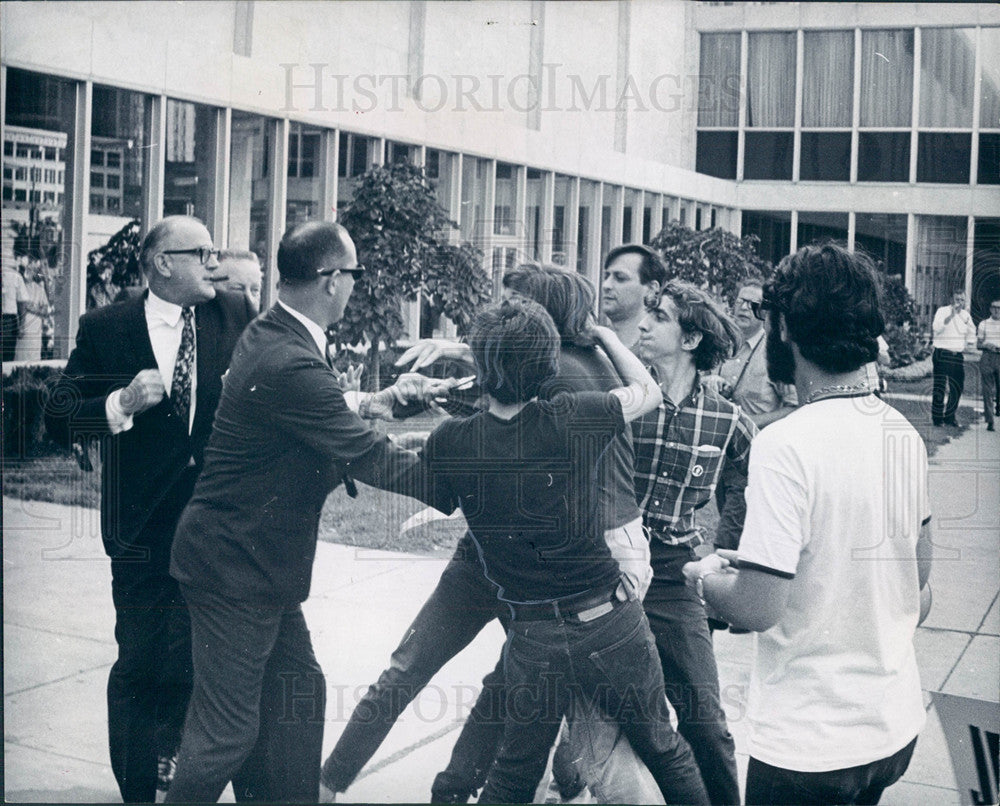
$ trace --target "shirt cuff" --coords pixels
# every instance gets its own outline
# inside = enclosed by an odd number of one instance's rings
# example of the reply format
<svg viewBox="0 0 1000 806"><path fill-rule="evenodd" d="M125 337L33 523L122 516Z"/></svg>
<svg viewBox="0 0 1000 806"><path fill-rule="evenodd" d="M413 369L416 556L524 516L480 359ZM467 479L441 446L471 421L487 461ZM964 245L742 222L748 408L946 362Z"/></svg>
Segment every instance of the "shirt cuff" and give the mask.
<svg viewBox="0 0 1000 806"><path fill-rule="evenodd" d="M129 430L133 427L134 420L132 415L127 415L123 410L120 403L120 398L123 390L119 389L107 395L105 406L106 415L110 432L114 435Z"/></svg>

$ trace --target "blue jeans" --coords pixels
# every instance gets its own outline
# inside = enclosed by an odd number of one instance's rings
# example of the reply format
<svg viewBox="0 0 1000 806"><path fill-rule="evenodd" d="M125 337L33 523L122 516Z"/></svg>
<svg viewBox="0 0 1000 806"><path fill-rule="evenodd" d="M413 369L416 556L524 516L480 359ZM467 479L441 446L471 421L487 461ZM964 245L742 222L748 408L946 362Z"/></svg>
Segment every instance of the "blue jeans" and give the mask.
<svg viewBox="0 0 1000 806"><path fill-rule="evenodd" d="M750 806L758 804L864 804L873 805L878 803L884 789L899 780L905 772L912 757L917 739L915 737L907 746L891 756L865 765L825 772L801 772L774 767L751 757L749 761L745 802Z"/></svg>
<svg viewBox="0 0 1000 806"><path fill-rule="evenodd" d="M557 735L561 721L574 702L590 702L617 721L641 760L647 765L668 803L708 804L708 798L689 746L672 728L664 692L663 676L656 661L655 645L639 601L630 599L593 621L581 622L570 617L511 621L504 653L507 694L507 711L503 742L480 797L480 803L530 803L544 771L550 750Z"/></svg>
<svg viewBox="0 0 1000 806"><path fill-rule="evenodd" d="M734 742L721 707L718 672L704 606L693 589L683 583L680 569L684 561L695 558L691 548L653 545L654 578L643 602L660 657L667 696L678 715L678 730L691 746L713 805L740 803Z"/></svg>
<svg viewBox="0 0 1000 806"><path fill-rule="evenodd" d="M346 790L380 746L403 711L443 666L469 644L500 612L495 588L485 577L477 560L463 553L464 540L443 573L435 589L405 633L401 642L392 654L390 663L358 704L334 749L323 765L321 781L337 793ZM471 737L460 769L434 784L434 799L464 802L482 783L502 732L499 703L487 708L478 704L469 718L479 730L475 740ZM484 680L484 689L499 698L503 697L503 678L497 669Z"/></svg>

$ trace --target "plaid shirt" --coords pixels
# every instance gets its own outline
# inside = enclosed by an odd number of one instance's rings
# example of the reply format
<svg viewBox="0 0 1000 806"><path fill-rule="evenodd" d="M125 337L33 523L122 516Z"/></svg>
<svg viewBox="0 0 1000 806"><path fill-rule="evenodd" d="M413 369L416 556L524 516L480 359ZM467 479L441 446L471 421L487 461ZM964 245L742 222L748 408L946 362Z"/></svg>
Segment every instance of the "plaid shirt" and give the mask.
<svg viewBox="0 0 1000 806"><path fill-rule="evenodd" d="M732 480L725 507L739 506L745 484L751 441L757 432L756 426L738 406L703 388L697 378L690 394L676 408L666 397L657 410L633 422L633 438L635 453L635 489L646 526L654 537L670 545L688 545L693 547L705 542L704 530L696 524L695 512L708 503L725 467L730 463L730 471L725 477ZM742 529L742 516L732 527ZM720 524L734 521L723 517ZM732 544L740 537L736 533Z"/></svg>

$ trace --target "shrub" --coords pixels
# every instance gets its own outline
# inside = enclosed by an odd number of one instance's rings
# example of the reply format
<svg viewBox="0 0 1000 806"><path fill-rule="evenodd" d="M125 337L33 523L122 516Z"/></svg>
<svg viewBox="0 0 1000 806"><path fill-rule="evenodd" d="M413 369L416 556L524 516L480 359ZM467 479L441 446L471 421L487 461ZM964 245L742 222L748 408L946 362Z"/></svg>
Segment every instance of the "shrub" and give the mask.
<svg viewBox="0 0 1000 806"><path fill-rule="evenodd" d="M878 275L882 292L883 315L886 325L884 336L888 344L892 368L907 366L921 360L930 354L931 349L926 335L917 325L915 303L899 275L888 275L879 270Z"/></svg>
<svg viewBox="0 0 1000 806"><path fill-rule="evenodd" d="M3 455L8 461L40 456L66 453L50 440L45 430L43 411L50 390L61 370L56 366L17 366L11 374L3 379L2 401Z"/></svg>

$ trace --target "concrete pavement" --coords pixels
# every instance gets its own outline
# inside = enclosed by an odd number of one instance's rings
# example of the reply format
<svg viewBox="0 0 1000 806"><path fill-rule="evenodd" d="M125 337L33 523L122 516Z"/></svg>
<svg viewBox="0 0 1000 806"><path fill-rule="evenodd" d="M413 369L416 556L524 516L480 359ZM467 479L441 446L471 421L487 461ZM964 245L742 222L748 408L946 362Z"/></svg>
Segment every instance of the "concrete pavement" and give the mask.
<svg viewBox="0 0 1000 806"><path fill-rule="evenodd" d="M4 498L4 792L6 802L107 802L119 800L106 749L105 683L115 656L109 567L101 548L96 511ZM923 688L1000 702L1000 434L986 432L981 422L941 449L932 460L930 485L936 530L933 612L916 637ZM433 588L446 560L319 544L312 594L304 609L330 688L324 751L332 748L357 698L381 670L418 607ZM433 776L445 765L458 730L474 701L482 675L494 665L503 639L496 623L448 665L404 715L381 749L342 800L370 803L427 801ZM939 720L928 698L929 718L906 777L883 796L884 804L958 804L959 795ZM736 740L741 776L746 767L743 703L754 638L724 634L716 638L724 698Z"/></svg>

